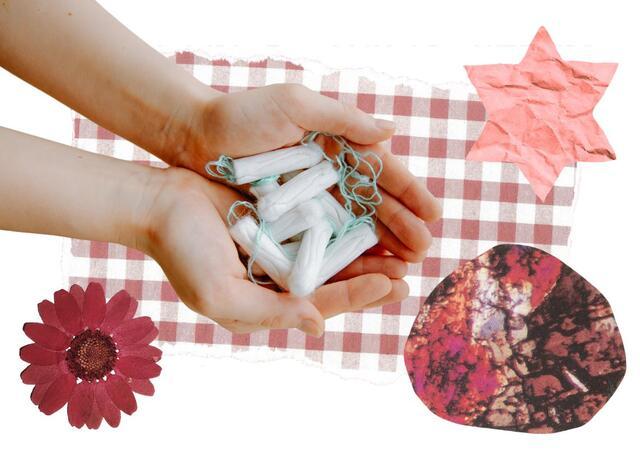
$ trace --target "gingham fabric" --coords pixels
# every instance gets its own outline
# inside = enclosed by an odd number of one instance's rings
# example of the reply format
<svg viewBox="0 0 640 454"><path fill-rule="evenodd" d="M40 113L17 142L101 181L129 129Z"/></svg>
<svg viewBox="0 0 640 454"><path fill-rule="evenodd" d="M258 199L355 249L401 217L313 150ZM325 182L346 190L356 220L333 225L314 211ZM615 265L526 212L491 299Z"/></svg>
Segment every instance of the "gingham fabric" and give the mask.
<svg viewBox="0 0 640 454"><path fill-rule="evenodd" d="M510 163L484 163L465 160L465 154L481 131L485 116L483 106L469 85L461 89L443 89L416 82L401 84L386 77L364 76L351 70L323 74L286 61L229 62L225 60L212 60L183 52L171 57L176 63L202 81L223 92L233 92L280 82L302 83L310 88L382 118L393 119L397 124L397 133L391 142L391 148L443 203L444 219L430 226L434 239L429 256L421 265L412 265L407 279L412 293L405 301L380 308L336 317L327 321L325 335L317 340L295 330L276 330L238 336L192 312L180 302L158 265L140 252L119 245L77 240L72 241L68 271L70 283L86 284L88 280L101 282L110 296L123 287L141 302L139 311L152 317L158 326L160 343L208 343L216 353L235 355L250 349L263 351L266 358L279 356L277 350L291 357L306 357L332 368L397 371L405 341L421 302L443 277L465 260L472 259L497 243L514 242L536 246L560 256L564 253L570 231L576 167L566 167L546 202L539 202L518 169ZM73 145L94 152L153 165L162 165L155 157L80 116L74 118Z"/></svg>

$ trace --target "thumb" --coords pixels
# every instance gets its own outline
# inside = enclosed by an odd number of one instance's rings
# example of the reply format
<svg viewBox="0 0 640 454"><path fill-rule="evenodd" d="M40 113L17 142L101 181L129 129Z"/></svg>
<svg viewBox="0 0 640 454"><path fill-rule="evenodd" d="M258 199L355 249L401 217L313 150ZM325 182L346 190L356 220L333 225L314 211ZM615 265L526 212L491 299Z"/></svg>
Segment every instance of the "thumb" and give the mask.
<svg viewBox="0 0 640 454"><path fill-rule="evenodd" d="M276 86L275 98L279 106L293 122L302 128L309 131L320 131L340 135L353 142L364 145L374 144L389 139L395 131L395 123L384 119L377 119L354 106L343 103L313 91L301 85L289 84Z"/></svg>

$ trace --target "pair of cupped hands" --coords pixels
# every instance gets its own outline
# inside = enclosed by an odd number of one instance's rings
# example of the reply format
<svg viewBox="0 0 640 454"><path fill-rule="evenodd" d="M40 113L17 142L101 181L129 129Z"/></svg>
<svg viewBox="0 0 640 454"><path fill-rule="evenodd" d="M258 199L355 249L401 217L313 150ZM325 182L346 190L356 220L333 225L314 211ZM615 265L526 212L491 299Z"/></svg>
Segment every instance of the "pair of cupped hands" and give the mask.
<svg viewBox="0 0 640 454"><path fill-rule="evenodd" d="M300 85L281 84L244 92L212 96L187 118L192 133L178 145L171 166L147 184L147 191L152 202L145 212L145 233L135 242L137 246L157 260L180 297L188 306L236 333L246 333L262 329L297 328L310 335L319 336L324 332L324 320L341 313L366 309L400 301L409 295L409 287L403 279L410 263L423 262L432 238L425 223L437 220L441 213L439 204L425 187L383 143L393 135L395 126L392 122L376 119L355 108L314 92ZM228 232L226 217L231 203L248 198L242 188L233 188L205 177L205 164L223 154L234 159L297 144L308 131L321 131L342 136L352 142L355 149L372 151L380 157L383 169L378 182L383 201L377 208L377 232L380 242L374 247L309 296L299 297L255 284L247 279L247 271Z"/></svg>

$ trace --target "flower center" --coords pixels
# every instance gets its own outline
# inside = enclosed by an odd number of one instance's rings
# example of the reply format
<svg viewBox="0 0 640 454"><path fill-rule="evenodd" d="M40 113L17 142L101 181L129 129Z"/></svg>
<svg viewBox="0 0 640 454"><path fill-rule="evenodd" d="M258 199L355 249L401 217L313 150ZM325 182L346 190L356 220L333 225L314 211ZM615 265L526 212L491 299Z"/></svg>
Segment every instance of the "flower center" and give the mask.
<svg viewBox="0 0 640 454"><path fill-rule="evenodd" d="M73 338L67 351L66 356L66 361L71 372L78 378L87 381L94 381L102 378L113 370L117 357L116 345L111 337L102 333L100 330L94 330L87 329Z"/></svg>

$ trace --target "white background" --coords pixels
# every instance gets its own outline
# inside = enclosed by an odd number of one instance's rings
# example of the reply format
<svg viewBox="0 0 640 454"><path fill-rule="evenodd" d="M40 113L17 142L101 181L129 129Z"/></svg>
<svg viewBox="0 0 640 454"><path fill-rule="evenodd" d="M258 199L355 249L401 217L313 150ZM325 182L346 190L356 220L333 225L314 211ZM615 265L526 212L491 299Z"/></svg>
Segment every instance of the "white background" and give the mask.
<svg viewBox="0 0 640 454"><path fill-rule="evenodd" d="M519 61L540 24L546 26L565 59L618 62L620 67L595 114L618 155L618 161L601 164L581 164L581 190L571 237L569 264L601 290L613 306L625 342L629 371L617 393L592 422L582 428L546 437L462 427L437 418L415 397L403 369L394 384L383 386L332 374L291 360L257 363L232 359L208 359L180 356L164 356L162 376L156 380L156 397L139 399L140 408L133 417L124 417L119 430L79 431L68 427L64 410L51 417L43 416L28 400L30 389L18 380L24 364L18 359L18 348L27 341L21 330L22 322L36 319L36 303L66 285L60 265L61 239L0 231L0 403L0 423L4 448L15 443L28 451L67 452L116 452L122 449L186 452L192 449L223 452L253 449L288 452L342 451L383 452L496 449L529 452L571 450L581 452L637 450L628 446L636 439L639 377L636 360L640 347L637 257L639 145L639 37L637 17L627 6L635 2L553 2L441 1L436 3L329 1L290 2L229 0L216 2L174 1L101 1L113 15L155 47L163 51L187 49L246 58L265 55L312 59L334 68L368 68L394 76L421 79L431 83L467 80L462 65ZM71 134L69 109L0 69L0 125L69 144Z"/></svg>

